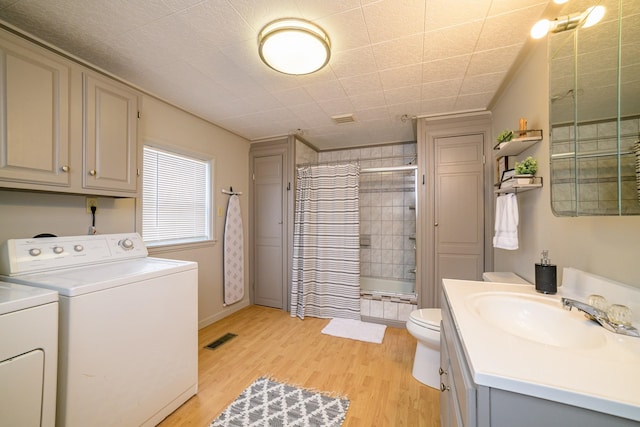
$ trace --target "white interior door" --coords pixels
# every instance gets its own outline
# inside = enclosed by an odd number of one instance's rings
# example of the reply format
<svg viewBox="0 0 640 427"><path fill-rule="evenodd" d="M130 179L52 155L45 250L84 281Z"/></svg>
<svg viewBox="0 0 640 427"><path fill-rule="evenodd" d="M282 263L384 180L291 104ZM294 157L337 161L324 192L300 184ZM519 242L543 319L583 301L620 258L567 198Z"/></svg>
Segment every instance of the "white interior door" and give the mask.
<svg viewBox="0 0 640 427"><path fill-rule="evenodd" d="M440 295L442 278L481 280L484 263L484 239L483 154L484 138L481 133L461 136L439 137L434 140L433 152L435 168L434 185L434 253L435 296ZM440 298L435 298L435 305L440 307Z"/></svg>
<svg viewBox="0 0 640 427"><path fill-rule="evenodd" d="M285 248L284 230L283 187L284 180L283 171L283 154L255 157L253 166L254 174L254 253L254 300L255 304L283 309L286 299L284 295L287 287L284 281L286 276L284 270Z"/></svg>

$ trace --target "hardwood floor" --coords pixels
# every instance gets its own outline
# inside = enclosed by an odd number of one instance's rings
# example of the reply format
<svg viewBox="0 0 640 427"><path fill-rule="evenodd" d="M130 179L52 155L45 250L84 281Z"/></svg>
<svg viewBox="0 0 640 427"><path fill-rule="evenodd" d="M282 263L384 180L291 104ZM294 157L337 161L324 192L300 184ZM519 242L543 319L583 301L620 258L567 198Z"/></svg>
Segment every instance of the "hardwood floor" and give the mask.
<svg viewBox="0 0 640 427"><path fill-rule="evenodd" d="M207 426L249 385L260 376L270 376L275 380L319 391L334 393L348 397L351 401L344 425L349 427L366 426L439 426L439 391L421 384L412 377L411 372L416 341L406 330L388 327L382 344L365 343L321 334L322 328L328 323L328 319L307 318L303 321L280 310L257 306L250 306L201 330L199 334L199 390L197 394L163 421L159 426ZM238 335L214 350L202 347L230 332Z"/></svg>

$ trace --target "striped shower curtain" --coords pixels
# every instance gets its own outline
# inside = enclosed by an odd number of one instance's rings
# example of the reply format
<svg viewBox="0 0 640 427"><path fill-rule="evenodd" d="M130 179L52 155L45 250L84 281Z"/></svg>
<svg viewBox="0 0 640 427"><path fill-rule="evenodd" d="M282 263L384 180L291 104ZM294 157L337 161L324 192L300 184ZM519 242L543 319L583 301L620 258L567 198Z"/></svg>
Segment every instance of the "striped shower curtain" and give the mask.
<svg viewBox="0 0 640 427"><path fill-rule="evenodd" d="M291 317L297 316L303 320L305 316L325 318L341 317L360 320L360 307L359 204L359 166L354 164L299 167L297 173L291 299Z"/></svg>

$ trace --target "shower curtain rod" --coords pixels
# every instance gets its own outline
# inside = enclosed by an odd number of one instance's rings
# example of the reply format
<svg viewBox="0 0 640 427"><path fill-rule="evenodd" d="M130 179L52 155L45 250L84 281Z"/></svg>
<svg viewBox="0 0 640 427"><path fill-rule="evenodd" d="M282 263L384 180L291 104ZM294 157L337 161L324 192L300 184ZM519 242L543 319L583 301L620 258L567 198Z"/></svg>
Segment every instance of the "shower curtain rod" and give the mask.
<svg viewBox="0 0 640 427"><path fill-rule="evenodd" d="M373 161L389 160L404 159L411 159L406 166L416 166L410 164L416 160L416 154L408 154L406 155L399 155L393 156L377 157L361 158L353 159L333 160L321 162L314 162L300 163L296 164L296 167L316 166L323 165L334 165L354 163L360 164L360 162Z"/></svg>
<svg viewBox="0 0 640 427"><path fill-rule="evenodd" d="M361 168L360 173L386 172L403 171L417 170L417 165L406 165L402 166L379 167L369 168Z"/></svg>

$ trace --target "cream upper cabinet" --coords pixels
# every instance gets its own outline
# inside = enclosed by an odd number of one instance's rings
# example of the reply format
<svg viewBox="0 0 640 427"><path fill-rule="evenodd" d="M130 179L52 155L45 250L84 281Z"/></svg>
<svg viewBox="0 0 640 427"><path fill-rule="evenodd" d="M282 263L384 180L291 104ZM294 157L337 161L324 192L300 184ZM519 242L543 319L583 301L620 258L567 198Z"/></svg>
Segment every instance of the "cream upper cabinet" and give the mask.
<svg viewBox="0 0 640 427"><path fill-rule="evenodd" d="M71 64L62 58L39 47L33 46L14 36L0 31L0 186L12 186L7 182L14 182L22 186L33 184L44 184L62 187L59 191L69 191L63 188L70 185L69 141L70 89Z"/></svg>
<svg viewBox="0 0 640 427"><path fill-rule="evenodd" d="M138 95L131 89L117 82L97 74L85 72L83 78L84 109L83 124L84 158L83 171L83 188L135 193L137 189L137 137Z"/></svg>

